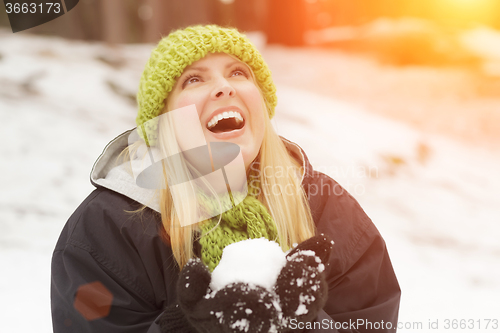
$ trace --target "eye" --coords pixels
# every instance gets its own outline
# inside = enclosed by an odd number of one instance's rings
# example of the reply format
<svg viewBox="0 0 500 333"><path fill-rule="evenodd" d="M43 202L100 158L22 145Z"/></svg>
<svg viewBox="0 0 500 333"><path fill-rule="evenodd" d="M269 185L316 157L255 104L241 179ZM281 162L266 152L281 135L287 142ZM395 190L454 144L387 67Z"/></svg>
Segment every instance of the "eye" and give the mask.
<svg viewBox="0 0 500 333"><path fill-rule="evenodd" d="M199 76L195 74L190 74L190 75L186 77L186 78L183 82L182 87L184 88L186 85L194 83L199 82L201 81Z"/></svg>
<svg viewBox="0 0 500 333"><path fill-rule="evenodd" d="M247 78L249 77L249 73L247 71L240 67L236 67L231 73L231 76L243 76Z"/></svg>

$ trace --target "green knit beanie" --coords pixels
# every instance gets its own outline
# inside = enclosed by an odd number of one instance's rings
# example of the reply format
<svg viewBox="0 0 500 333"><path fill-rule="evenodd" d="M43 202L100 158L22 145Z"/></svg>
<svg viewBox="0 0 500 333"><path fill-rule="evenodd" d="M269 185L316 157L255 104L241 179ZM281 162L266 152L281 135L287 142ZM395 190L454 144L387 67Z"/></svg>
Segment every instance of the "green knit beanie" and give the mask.
<svg viewBox="0 0 500 333"><path fill-rule="evenodd" d="M264 100L271 119L274 115L274 111L277 104L276 88L272 80L271 73L260 53L244 34L233 28L224 28L214 25L193 26L175 31L163 38L152 52L142 75L137 95L138 111L136 122L140 130L141 136L146 132L149 145L154 145L156 140L155 133L156 129L154 124L144 123L160 115L165 106L165 100L185 68L210 53L226 53L234 56L249 66L254 73L256 81L262 92Z"/></svg>

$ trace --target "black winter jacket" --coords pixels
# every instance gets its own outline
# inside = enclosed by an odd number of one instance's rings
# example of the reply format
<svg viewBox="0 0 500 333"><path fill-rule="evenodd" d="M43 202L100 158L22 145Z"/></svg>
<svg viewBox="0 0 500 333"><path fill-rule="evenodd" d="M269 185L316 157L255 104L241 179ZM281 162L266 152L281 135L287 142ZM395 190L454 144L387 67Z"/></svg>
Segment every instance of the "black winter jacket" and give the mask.
<svg viewBox="0 0 500 333"><path fill-rule="evenodd" d="M65 225L54 251L52 260L51 301L54 332L134 333L156 332L157 326L154 322L165 307L176 301L175 287L179 271L170 247L163 242L159 234L161 225L160 216L151 201L134 195L142 190L131 190L122 177L111 177L114 158L126 145L126 132L110 143L94 167L92 174L92 183L97 187L76 210ZM329 288L328 300L316 323L311 323L311 331L350 332L395 332L400 298L400 289L389 258L384 241L376 228L353 197L331 178L313 169L304 153L296 144L283 139L290 154L303 163L304 171L302 183L308 195L311 209L318 233L327 233L335 242L327 273ZM153 206L138 213L130 213L148 203Z"/></svg>

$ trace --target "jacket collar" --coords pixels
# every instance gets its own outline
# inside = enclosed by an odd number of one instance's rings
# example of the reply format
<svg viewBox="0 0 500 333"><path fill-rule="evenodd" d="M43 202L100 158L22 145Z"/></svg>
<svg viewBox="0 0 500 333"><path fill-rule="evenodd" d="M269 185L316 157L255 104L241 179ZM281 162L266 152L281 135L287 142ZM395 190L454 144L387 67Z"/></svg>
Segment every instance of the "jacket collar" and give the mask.
<svg viewBox="0 0 500 333"><path fill-rule="evenodd" d="M131 171L130 163L126 163L118 164L119 157L122 152L129 144L128 140L130 135L136 129L134 128L121 134L107 144L103 151L94 164L90 176L91 183L97 187L103 187L124 195L160 213L160 207L157 192L157 190L148 189L137 186L135 179Z"/></svg>
<svg viewBox="0 0 500 333"><path fill-rule="evenodd" d="M103 151L94 164L90 176L91 183L97 187L103 187L124 195L158 212L160 212L157 190L147 189L137 186L134 178L130 171L129 163L117 164L120 153L128 146L128 139L134 128L121 134L107 144ZM301 183L308 182L313 173L312 167L305 153L300 146L295 143L284 138L280 137L290 155L299 162L302 166L300 177Z"/></svg>
<svg viewBox="0 0 500 333"><path fill-rule="evenodd" d="M309 161L305 153L301 147L297 144L285 138L280 136L287 150L292 157L297 161L302 164L300 179L302 184L311 176L313 171L312 166Z"/></svg>

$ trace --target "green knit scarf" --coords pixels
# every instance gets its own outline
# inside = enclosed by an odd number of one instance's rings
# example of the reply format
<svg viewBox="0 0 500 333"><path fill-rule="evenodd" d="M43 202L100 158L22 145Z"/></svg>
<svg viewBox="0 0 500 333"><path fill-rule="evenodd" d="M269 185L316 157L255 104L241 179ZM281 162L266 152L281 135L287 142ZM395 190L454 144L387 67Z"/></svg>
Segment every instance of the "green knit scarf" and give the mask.
<svg viewBox="0 0 500 333"><path fill-rule="evenodd" d="M254 179L251 186L248 186L248 194L242 202L221 214L213 217L205 221L200 224L200 229L202 233L199 242L201 246L201 258L211 272L217 266L221 258L223 249L228 245L243 240L265 237L266 239L275 241L279 243L276 225L273 219L266 208L257 198L255 185L259 183ZM209 204L218 207L219 202L213 202ZM231 203L233 201L230 194Z"/></svg>

